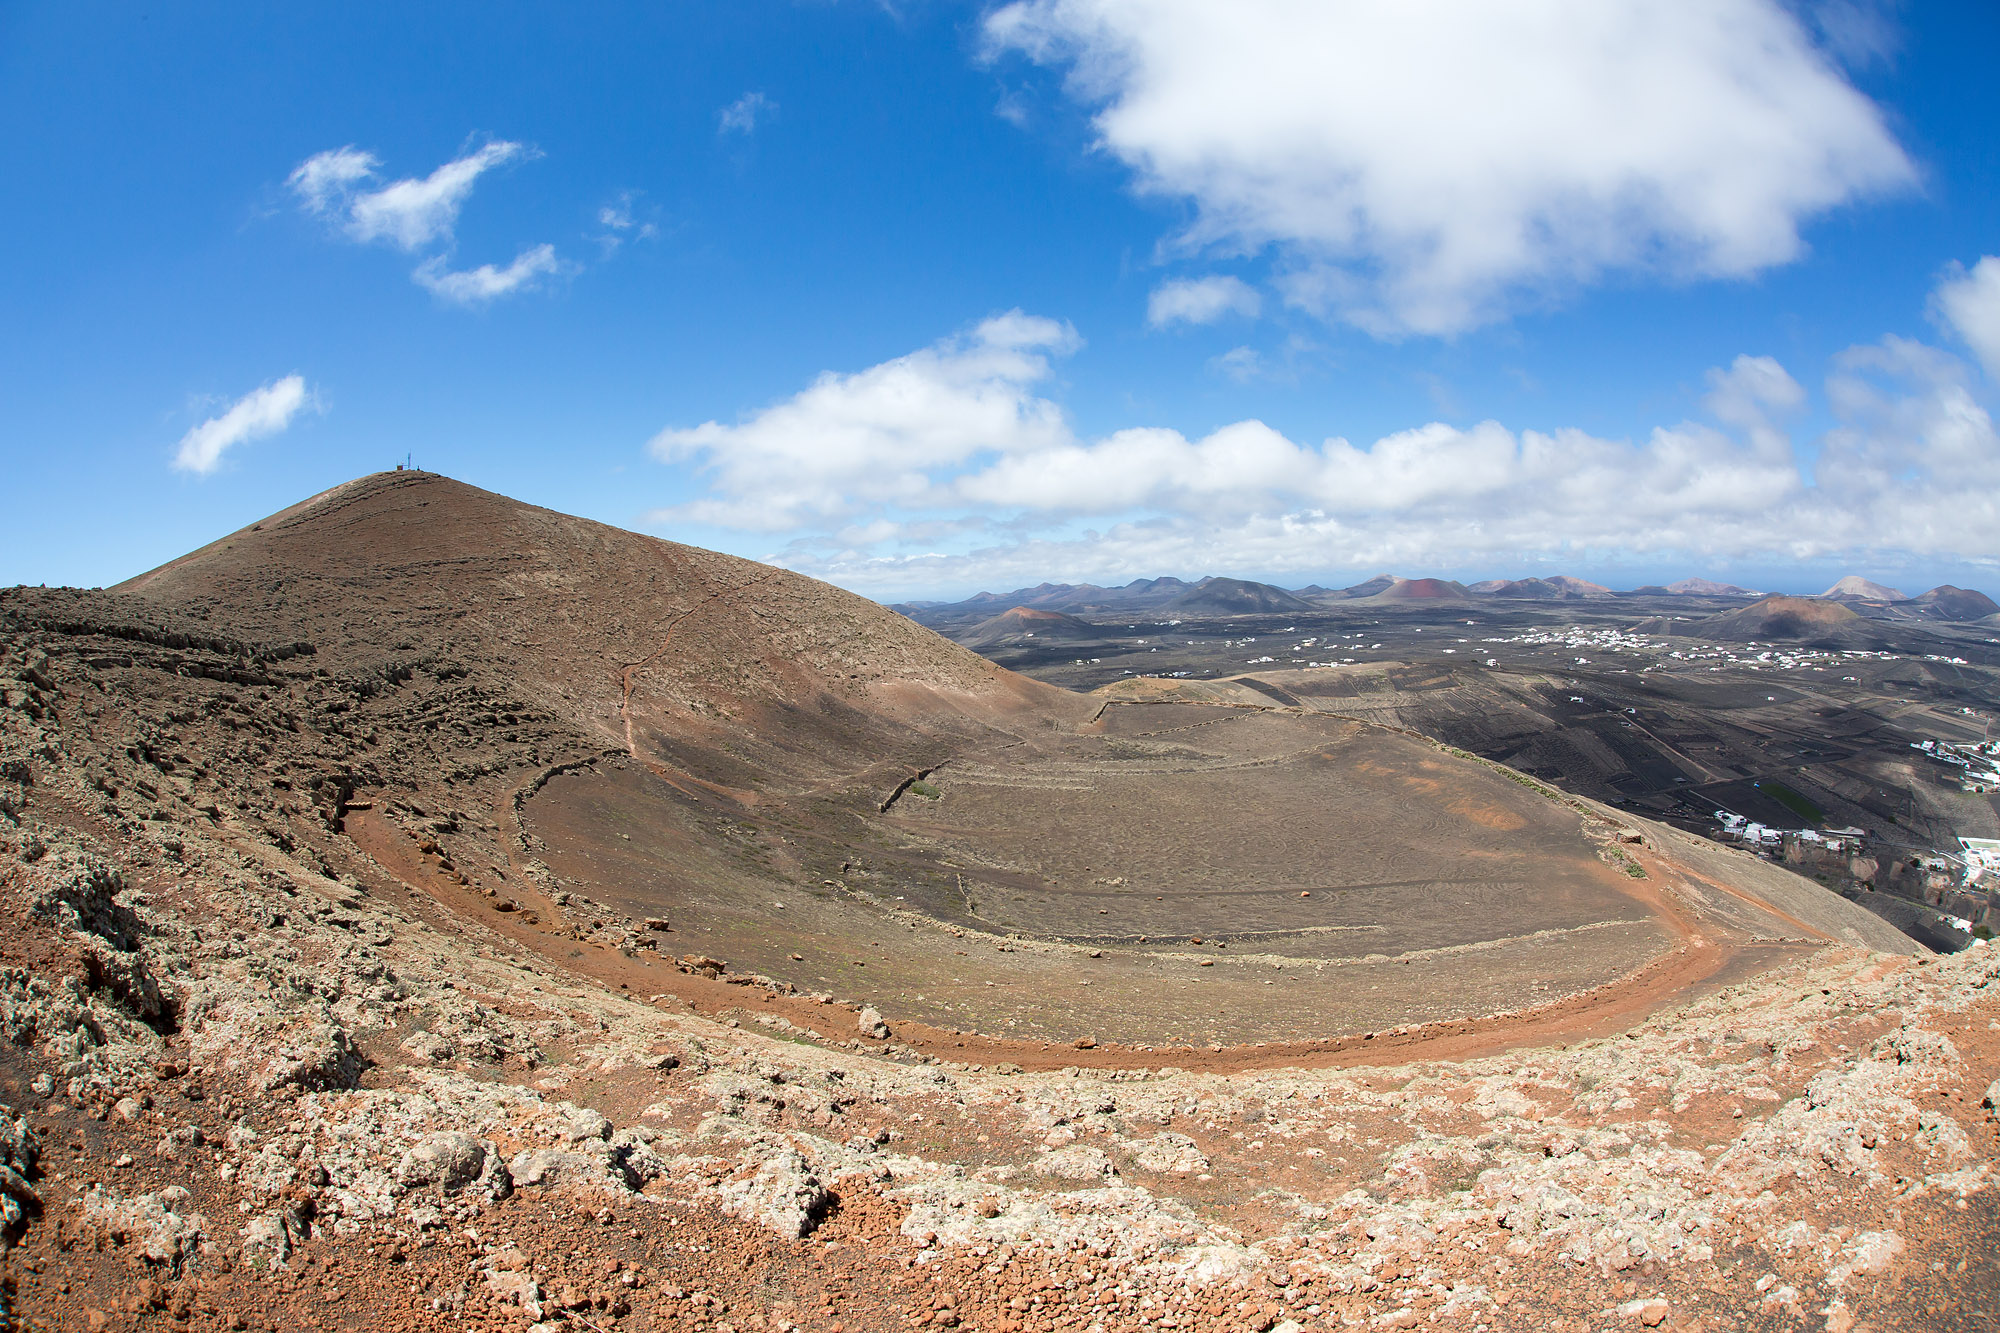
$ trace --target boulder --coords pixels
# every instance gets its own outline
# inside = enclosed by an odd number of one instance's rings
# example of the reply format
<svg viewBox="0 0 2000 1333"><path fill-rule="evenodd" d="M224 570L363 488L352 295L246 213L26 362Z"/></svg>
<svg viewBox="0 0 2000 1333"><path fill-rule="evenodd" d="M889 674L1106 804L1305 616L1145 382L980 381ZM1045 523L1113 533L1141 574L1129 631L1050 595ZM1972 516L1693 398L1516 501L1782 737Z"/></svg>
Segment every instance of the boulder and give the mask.
<svg viewBox="0 0 2000 1333"><path fill-rule="evenodd" d="M468 1134L454 1130L427 1134L404 1154L397 1168L397 1178L407 1185L435 1185L447 1190L455 1190L478 1179L485 1167L488 1154L486 1146Z"/></svg>

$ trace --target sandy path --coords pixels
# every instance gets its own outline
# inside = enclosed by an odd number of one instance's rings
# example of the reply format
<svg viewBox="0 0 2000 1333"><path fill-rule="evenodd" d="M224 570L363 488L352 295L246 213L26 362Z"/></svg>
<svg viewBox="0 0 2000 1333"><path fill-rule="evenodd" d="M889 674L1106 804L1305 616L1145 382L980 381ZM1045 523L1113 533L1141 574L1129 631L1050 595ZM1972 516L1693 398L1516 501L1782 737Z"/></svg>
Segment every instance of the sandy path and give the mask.
<svg viewBox="0 0 2000 1333"><path fill-rule="evenodd" d="M1081 1050L1070 1044L967 1035L888 1015L896 1043L941 1059L989 1065L1012 1062L1025 1069L1177 1067L1226 1073L1278 1067L1333 1068L1479 1058L1521 1048L1562 1044L1612 1034L1693 996L1707 983L1740 979L1741 964L1756 972L1814 946L1752 944L1700 921L1671 891L1661 888L1666 876L1686 868L1633 848L1650 877L1620 886L1672 932L1678 942L1631 973L1586 991L1524 1009L1325 1039L1225 1047L1157 1046L1150 1050L1104 1044ZM825 1004L671 969L670 963L633 958L599 945L584 945L581 958L568 956L579 944L560 930L527 923L519 912L498 913L476 888L461 885L418 850L415 839L374 810L355 810L347 820L347 835L396 881L473 920L580 977L640 996L668 995L696 1012L715 1017L727 1011L771 1012L838 1044L854 1039L858 1005ZM562 917L522 884L511 895L550 922Z"/></svg>

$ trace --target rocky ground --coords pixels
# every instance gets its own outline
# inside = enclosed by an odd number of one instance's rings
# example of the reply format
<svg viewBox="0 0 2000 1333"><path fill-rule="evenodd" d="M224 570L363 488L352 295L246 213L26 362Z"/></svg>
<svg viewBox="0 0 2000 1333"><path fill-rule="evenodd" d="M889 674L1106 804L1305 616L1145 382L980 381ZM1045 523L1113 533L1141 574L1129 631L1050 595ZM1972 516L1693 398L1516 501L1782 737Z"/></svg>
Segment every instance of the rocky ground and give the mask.
<svg viewBox="0 0 2000 1333"><path fill-rule="evenodd" d="M783 1020L692 1016L669 994L635 997L591 985L340 854L305 800L244 820L158 818L165 771L65 733L61 713L85 705L61 660L28 649L7 660L0 892L18 929L1 944L7 1307L27 1327L389 1325L866 1329L926 1325L995 1328L1670 1327L1989 1328L2000 1305L1992 1254L1995 1054L2000 1051L2000 954L1905 961L1836 948L1653 1018L1617 1038L1466 1062L1218 1074L1197 1067L1019 1073L896 1054L869 1013L848 1052L795 1039Z"/></svg>
<svg viewBox="0 0 2000 1333"><path fill-rule="evenodd" d="M693 960L649 990L600 980L465 905L525 878L499 848L508 796L535 774L598 754L593 738L446 653L415 651L388 669L345 662L307 642L265 643L127 598L23 591L0 594L0 912L16 926L0 938L0 1287L7 1321L29 1328L385 1328L810 1330L1445 1329L1988 1329L2000 1324L1993 1169L2000 1142L2000 952L1914 959L1829 946L1654 1013L1618 1035L1460 1060L1408 1060L1409 1045L1345 1068L1256 1067L1244 1052L1186 1052L1145 1067L971 1064L901 1040L891 1017L820 1003L822 1040L776 1009L782 987ZM614 920L544 884L532 897L581 960L645 955L645 923ZM396 873L344 831L356 812L394 821L430 877Z"/></svg>

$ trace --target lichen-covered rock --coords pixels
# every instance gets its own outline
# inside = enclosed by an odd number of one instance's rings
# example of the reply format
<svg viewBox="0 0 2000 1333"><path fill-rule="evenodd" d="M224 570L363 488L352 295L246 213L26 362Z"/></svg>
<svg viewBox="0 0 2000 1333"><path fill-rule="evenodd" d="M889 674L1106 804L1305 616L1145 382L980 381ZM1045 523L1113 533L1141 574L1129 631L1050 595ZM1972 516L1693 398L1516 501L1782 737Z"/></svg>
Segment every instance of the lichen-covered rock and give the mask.
<svg viewBox="0 0 2000 1333"><path fill-rule="evenodd" d="M608 1140L612 1135L612 1123L601 1113L586 1107L564 1106L565 1115L557 1130L558 1135L564 1142L577 1143L593 1140Z"/></svg>
<svg viewBox="0 0 2000 1333"><path fill-rule="evenodd" d="M429 1064L442 1064L452 1059L455 1053L453 1043L441 1036L431 1031L419 1031L404 1040L399 1046L403 1052Z"/></svg>
<svg viewBox="0 0 2000 1333"><path fill-rule="evenodd" d="M659 1136L657 1132L646 1126L634 1126L617 1132L609 1141L611 1147L618 1156L622 1169L635 1188L642 1188L653 1180L664 1177L670 1173L669 1165L653 1147Z"/></svg>
<svg viewBox="0 0 2000 1333"><path fill-rule="evenodd" d="M1051 1151L1039 1158L1032 1164L1036 1173L1061 1179L1081 1182L1096 1181L1117 1175L1116 1169L1110 1159L1100 1148L1082 1144L1074 1144Z"/></svg>
<svg viewBox="0 0 2000 1333"><path fill-rule="evenodd" d="M0 1161L24 1177L32 1177L36 1170L40 1151L39 1138L25 1118L16 1114L11 1106L0 1104Z"/></svg>
<svg viewBox="0 0 2000 1333"><path fill-rule="evenodd" d="M123 952L137 949L142 929L134 911L116 901L116 896L126 889L124 876L118 868L71 846L56 846L34 864L29 913L36 918L99 937Z"/></svg>
<svg viewBox="0 0 2000 1333"><path fill-rule="evenodd" d="M30 1212L40 1207L39 1194L25 1176L10 1165L0 1162L0 1252L4 1252L15 1229L25 1221Z"/></svg>
<svg viewBox="0 0 2000 1333"><path fill-rule="evenodd" d="M298 1203L291 1203L255 1216L243 1227L241 1235L241 1250L243 1263L253 1270L264 1270L284 1263L298 1243L306 1238L309 1228Z"/></svg>
<svg viewBox="0 0 2000 1333"><path fill-rule="evenodd" d="M509 1269L489 1268L483 1272L483 1283L488 1294L499 1303L517 1305L529 1321L539 1321L543 1313L542 1293L539 1284L527 1273Z"/></svg>
<svg viewBox="0 0 2000 1333"><path fill-rule="evenodd" d="M126 1199L97 1185L82 1200L83 1219L117 1244L135 1247L145 1259L177 1275L201 1247L208 1223L201 1214L181 1211L192 1197L186 1189L176 1186Z"/></svg>
<svg viewBox="0 0 2000 1333"><path fill-rule="evenodd" d="M1147 1138L1134 1141L1128 1145L1134 1164L1142 1170L1160 1173L1192 1173L1207 1170L1211 1163L1191 1137L1171 1131L1165 1131Z"/></svg>
<svg viewBox="0 0 2000 1333"><path fill-rule="evenodd" d="M334 1022L319 1022L281 1042L279 1049L265 1065L258 1084L265 1092L288 1086L309 1091L340 1090L355 1088L364 1061L345 1028Z"/></svg>
<svg viewBox="0 0 2000 1333"><path fill-rule="evenodd" d="M1896 1259L1905 1252L1906 1247L1902 1237L1893 1231L1869 1230L1856 1235L1844 1248L1837 1263L1828 1271L1829 1283L1838 1289L1855 1276L1878 1277L1888 1272Z"/></svg>
<svg viewBox="0 0 2000 1333"><path fill-rule="evenodd" d="M562 1185L587 1188L615 1194L629 1193L638 1185L625 1169L623 1158L608 1145L594 1139L577 1149L544 1148L523 1150L508 1161L507 1170L514 1184L523 1187Z"/></svg>
<svg viewBox="0 0 2000 1333"><path fill-rule="evenodd" d="M723 1182L718 1188L724 1212L768 1227L785 1237L803 1237L814 1229L830 1204L830 1195L805 1158L794 1149L781 1146L761 1158L748 1175Z"/></svg>
<svg viewBox="0 0 2000 1333"><path fill-rule="evenodd" d="M478 1179L487 1165L488 1147L470 1135L455 1131L429 1133L403 1154L397 1169L397 1178L407 1185L435 1185L447 1190L458 1189Z"/></svg>
<svg viewBox="0 0 2000 1333"><path fill-rule="evenodd" d="M1961 1058L1949 1037L1923 1028L1904 1027L1881 1038L1876 1044L1873 1054L1878 1060L1888 1056L1901 1065L1914 1065L1931 1069L1940 1069L1960 1063Z"/></svg>

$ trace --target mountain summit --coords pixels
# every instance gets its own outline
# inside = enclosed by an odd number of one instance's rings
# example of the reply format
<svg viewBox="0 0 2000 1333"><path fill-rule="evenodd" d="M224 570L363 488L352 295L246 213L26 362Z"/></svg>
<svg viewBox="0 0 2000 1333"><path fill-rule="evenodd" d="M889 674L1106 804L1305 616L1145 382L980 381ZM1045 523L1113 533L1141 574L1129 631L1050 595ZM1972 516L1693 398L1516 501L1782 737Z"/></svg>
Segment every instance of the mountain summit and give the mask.
<svg viewBox="0 0 2000 1333"><path fill-rule="evenodd" d="M1840 579L1818 596L1831 599L1893 602L1907 600L1901 592L1857 575L1849 575Z"/></svg>

